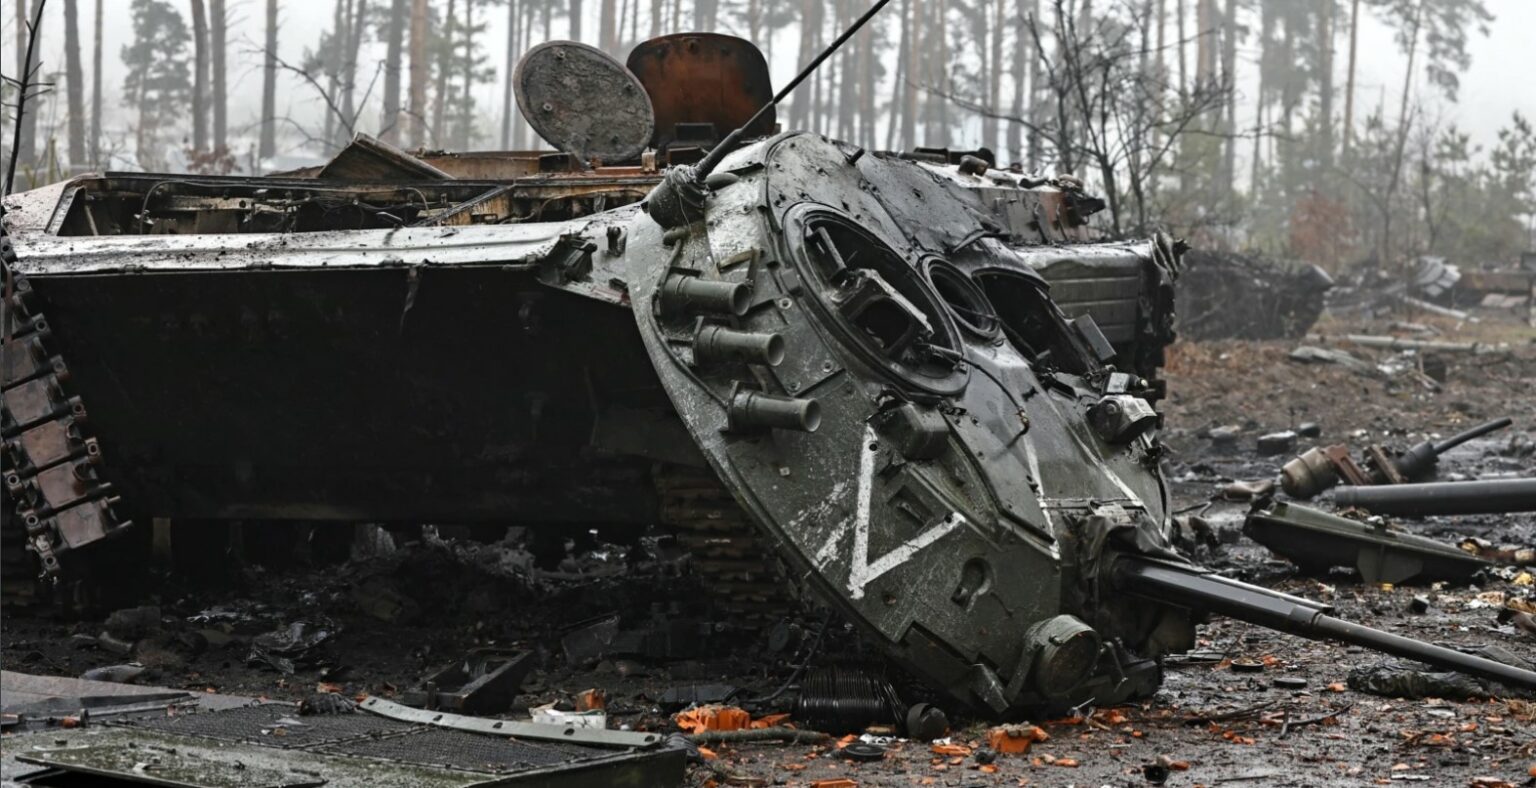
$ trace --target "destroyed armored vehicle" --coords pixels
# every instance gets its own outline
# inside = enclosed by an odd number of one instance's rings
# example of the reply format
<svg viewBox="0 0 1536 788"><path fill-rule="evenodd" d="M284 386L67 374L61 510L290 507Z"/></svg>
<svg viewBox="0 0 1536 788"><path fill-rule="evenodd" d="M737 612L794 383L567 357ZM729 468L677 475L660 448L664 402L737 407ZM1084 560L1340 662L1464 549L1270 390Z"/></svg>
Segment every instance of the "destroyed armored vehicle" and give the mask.
<svg viewBox="0 0 1536 788"><path fill-rule="evenodd" d="M15 248L4 382L7 493L46 572L68 572L68 554L121 528L127 519L500 522L550 529L655 522L698 528L696 511L728 494L761 545L753 561L852 623L891 659L962 703L996 714L1147 695L1160 683L1160 656L1190 648L1199 615L1213 611L1311 637L1336 637L1534 687L1536 674L1331 619L1325 606L1220 578L1188 563L1172 550L1153 373L1167 330L1179 250L1172 241L1081 242L1094 202L1072 183L998 171L976 157L886 154L802 132L743 127L769 92L760 54L736 38L668 37L641 45L626 68L577 43L536 47L519 68L520 107L563 154L415 157L363 140L319 172L257 178L107 173L11 198L4 221ZM671 92L709 75L758 92L680 117ZM1070 319L1053 294L1078 304Z"/></svg>

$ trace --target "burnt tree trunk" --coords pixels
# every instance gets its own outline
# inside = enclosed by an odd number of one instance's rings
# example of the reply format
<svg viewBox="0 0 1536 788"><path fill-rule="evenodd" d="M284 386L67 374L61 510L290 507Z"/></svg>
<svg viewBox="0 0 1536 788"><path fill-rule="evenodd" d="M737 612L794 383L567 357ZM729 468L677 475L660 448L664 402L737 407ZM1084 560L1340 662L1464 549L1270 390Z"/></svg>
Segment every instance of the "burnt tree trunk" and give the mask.
<svg viewBox="0 0 1536 788"><path fill-rule="evenodd" d="M1354 101L1356 78L1358 35L1360 0L1353 0L1351 8L1348 63L1347 68L1344 115L1342 126L1342 153L1347 156L1351 148L1354 124Z"/></svg>
<svg viewBox="0 0 1536 788"><path fill-rule="evenodd" d="M349 0L336 0L333 11L333 17L330 38L325 52L321 53L326 78L324 99L326 103L324 118L324 130L320 140L326 146L330 146L336 135L336 100L340 93L339 86L340 71L347 38L344 32L350 6Z"/></svg>
<svg viewBox="0 0 1536 788"><path fill-rule="evenodd" d="M407 21L409 0L392 0L386 35L386 60L384 64L384 81L383 108L380 121L380 138L392 144L397 143L400 137L402 80L401 69L404 52L404 37Z"/></svg>
<svg viewBox="0 0 1536 788"><path fill-rule="evenodd" d="M1230 199L1234 191L1236 151L1236 81L1237 21L1238 5L1237 0L1227 0L1223 16L1222 39L1222 81L1226 104L1223 126L1223 154L1220 169L1219 195L1225 199Z"/></svg>
<svg viewBox="0 0 1536 788"><path fill-rule="evenodd" d="M90 136L90 163L93 169L102 169L101 153L103 92L102 88L103 70L103 17L104 13L103 0L96 0L95 7L91 121Z"/></svg>
<svg viewBox="0 0 1536 788"><path fill-rule="evenodd" d="M86 143L83 72L79 27L78 0L64 0L65 32L66 81L68 113L68 155L71 168L82 168L86 163Z"/></svg>
<svg viewBox="0 0 1536 788"><path fill-rule="evenodd" d="M505 63L503 100L504 106L501 135L501 148L509 151L513 146L513 127L518 111L515 101L513 77L519 54L520 27L520 4L515 0L508 0L508 33Z"/></svg>
<svg viewBox="0 0 1536 788"><path fill-rule="evenodd" d="M228 21L226 0L209 0L209 31L211 66L211 83L210 96L212 116L212 145L214 150L224 154L228 149L227 45L228 35Z"/></svg>
<svg viewBox="0 0 1536 788"><path fill-rule="evenodd" d="M429 69L427 60L428 56L427 40L428 36L428 0L411 0L409 51L410 60L408 98L410 146L420 149L425 143L426 94Z"/></svg>
<svg viewBox="0 0 1536 788"><path fill-rule="evenodd" d="M617 55L617 28L618 20L615 0L601 0L600 4L599 35L599 48L612 55Z"/></svg>
<svg viewBox="0 0 1536 788"><path fill-rule="evenodd" d="M276 155L276 87L279 10L279 0L267 0L265 48L263 72L262 104L258 151L260 159L268 159Z"/></svg>
<svg viewBox="0 0 1536 788"><path fill-rule="evenodd" d="M1318 138L1319 154L1325 170L1331 170L1335 161L1334 122L1333 116L1334 68L1334 19L1336 8L1336 0L1323 0L1324 6L1321 13L1319 36L1320 56Z"/></svg>
<svg viewBox="0 0 1536 788"><path fill-rule="evenodd" d="M454 136L455 147L460 150L465 150L470 146L474 124L472 91L475 80L474 37L476 33L474 17L475 0L465 0L463 87L459 117L456 132Z"/></svg>
<svg viewBox="0 0 1536 788"><path fill-rule="evenodd" d="M439 45L437 69L433 102L432 129L433 145L444 145L444 126L449 72L452 65L452 55L456 45L456 0L449 0L446 19L443 29L443 40Z"/></svg>
<svg viewBox="0 0 1536 788"><path fill-rule="evenodd" d="M209 62L206 8L202 0L190 0L193 29L194 69L193 89L191 99L191 109L193 125L193 150L200 154L207 151L208 133L207 100Z"/></svg>
<svg viewBox="0 0 1536 788"><path fill-rule="evenodd" d="M1006 27L1005 20L1006 0L992 0L993 19L990 28L990 54L989 58L987 112L981 119L983 124L983 146L992 151L998 162L1003 158L998 154L998 122L995 116L1001 110L1001 93L1003 62L1003 38Z"/></svg>
<svg viewBox="0 0 1536 788"><path fill-rule="evenodd" d="M340 84L342 92L342 118L337 131L336 145L339 149L349 143L355 132L356 120L359 114L356 105L357 71L361 44L364 32L367 9L367 0L356 0L346 23L344 40L346 49L341 64Z"/></svg>

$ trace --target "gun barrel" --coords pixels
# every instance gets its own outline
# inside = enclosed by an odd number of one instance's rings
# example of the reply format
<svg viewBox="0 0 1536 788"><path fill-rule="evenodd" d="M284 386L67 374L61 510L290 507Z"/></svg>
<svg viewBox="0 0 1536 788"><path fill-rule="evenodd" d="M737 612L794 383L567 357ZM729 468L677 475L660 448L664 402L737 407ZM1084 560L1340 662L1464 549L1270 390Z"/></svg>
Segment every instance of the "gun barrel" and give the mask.
<svg viewBox="0 0 1536 788"><path fill-rule="evenodd" d="M1536 511L1536 479L1503 479L1496 480L1343 487L1336 489L1335 502L1342 507L1359 507L1375 513L1399 515L1441 515L1498 513Z"/></svg>
<svg viewBox="0 0 1536 788"><path fill-rule="evenodd" d="M1521 688L1536 689L1536 672L1337 619L1316 605L1299 603L1288 597L1187 567L1124 555L1114 562L1112 580L1119 589L1151 600L1210 612L1311 639L1324 639L1353 644Z"/></svg>

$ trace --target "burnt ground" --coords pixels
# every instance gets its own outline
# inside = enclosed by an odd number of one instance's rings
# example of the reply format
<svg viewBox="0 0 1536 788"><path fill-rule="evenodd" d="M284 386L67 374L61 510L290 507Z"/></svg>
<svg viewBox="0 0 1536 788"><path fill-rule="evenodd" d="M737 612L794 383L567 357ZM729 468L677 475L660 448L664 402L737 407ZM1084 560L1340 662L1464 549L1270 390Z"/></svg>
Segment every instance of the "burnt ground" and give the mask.
<svg viewBox="0 0 1536 788"><path fill-rule="evenodd" d="M859 657L859 642L834 623L820 643L805 634L821 625L815 613L783 617L727 604L690 570L688 556L669 535L656 533L627 545L583 544L558 564L537 560L515 533L497 542L452 529L357 530L356 534L319 532L288 541L278 555L262 555L249 543L244 561L203 560L199 570L157 568L142 599L124 590L113 602L158 605L159 620L112 628L134 643L140 683L295 701L319 689L394 697L470 647L495 646L534 650L540 665L524 684L514 709L570 700L589 687L606 691L610 725L674 731L663 701L668 688L714 683L739 686L748 700L771 694L813 648L813 662ZM1503 698L1474 701L1382 697L1349 689L1348 672L1386 659L1360 649L1302 640L1221 619L1202 627L1198 655L1169 663L1163 689L1152 699L1079 718L1037 721L1050 736L1025 755L1003 755L985 767L972 751L984 743L987 723L953 713L952 748L938 755L929 743L896 740L881 763L856 764L838 756L834 745L715 745L718 759L690 771L691 783L808 785L842 778L860 785L1149 785L1142 768L1162 755L1174 763L1169 785L1536 785L1536 702ZM1515 416L1515 428L1456 451L1442 461L1442 477L1536 474L1536 331L1494 316L1477 325L1434 324L1445 339L1511 342L1510 354L1445 355L1444 383L1427 380L1415 355L1350 348L1360 359L1397 370L1385 374L1288 361L1293 341L1182 343L1171 350L1165 436L1171 450L1168 470L1178 509L1205 517L1219 544L1200 548L1198 558L1237 578L1332 602L1348 620L1443 644L1495 644L1536 660L1536 636L1500 623L1495 614L1507 601L1536 599L1529 576L1512 569L1483 576L1473 586L1368 586L1348 570L1308 578L1239 535L1245 503L1207 503L1231 481L1271 478L1290 455L1259 457L1253 444L1258 435L1308 422L1320 424L1322 437L1300 443L1382 443L1399 448L1501 415ZM7 670L70 676L129 661L102 638L103 612L70 616L35 609L6 611L0 655ZM626 627L666 621L633 659L585 658L561 647L576 623L617 614ZM1453 542L1468 535L1503 544L1536 545L1536 514L1427 519L1410 523L1416 532ZM323 644L299 653L291 675L249 657L258 636L299 620L329 633ZM1205 436L1208 428L1239 426L1235 447L1221 450ZM1319 326L1324 333L1386 333L1384 322ZM787 695L750 706L759 713L795 710ZM1265 665L1260 673L1234 673L1230 660L1247 657ZM1276 678L1305 679L1303 689L1278 689ZM1409 612L1413 597L1428 598L1428 612ZM910 700L923 692L897 683Z"/></svg>

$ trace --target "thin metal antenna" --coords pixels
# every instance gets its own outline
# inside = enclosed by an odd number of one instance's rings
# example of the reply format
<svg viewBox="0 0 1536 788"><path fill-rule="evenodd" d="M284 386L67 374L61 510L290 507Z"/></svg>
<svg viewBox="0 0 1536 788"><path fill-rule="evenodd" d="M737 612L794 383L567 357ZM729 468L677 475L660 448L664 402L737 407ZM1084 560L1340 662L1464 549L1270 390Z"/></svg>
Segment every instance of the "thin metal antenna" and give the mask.
<svg viewBox="0 0 1536 788"><path fill-rule="evenodd" d="M30 26L28 43L23 71L18 77L19 92L16 105L15 122L11 157L8 166L3 194L8 195L12 192L22 136L22 124L27 97L32 85L31 77L36 70L33 65L36 45L38 39L42 16L46 0L36 0L33 19Z"/></svg>
<svg viewBox="0 0 1536 788"><path fill-rule="evenodd" d="M696 166L697 177L701 180L711 172L734 146L745 130L752 127L767 112L776 106L856 33L871 19L891 1L877 0L877 2L814 59L792 80L779 91L772 100L757 111L746 123L734 130L708 153Z"/></svg>

